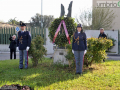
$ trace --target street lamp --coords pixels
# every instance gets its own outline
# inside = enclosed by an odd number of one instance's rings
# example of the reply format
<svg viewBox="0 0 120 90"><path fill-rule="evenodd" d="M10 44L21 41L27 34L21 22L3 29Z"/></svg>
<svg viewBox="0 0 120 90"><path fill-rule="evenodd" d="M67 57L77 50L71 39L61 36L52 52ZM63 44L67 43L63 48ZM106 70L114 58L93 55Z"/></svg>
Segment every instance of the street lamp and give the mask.
<svg viewBox="0 0 120 90"><path fill-rule="evenodd" d="M41 29L43 27L42 16L42 5L43 1L41 0Z"/></svg>

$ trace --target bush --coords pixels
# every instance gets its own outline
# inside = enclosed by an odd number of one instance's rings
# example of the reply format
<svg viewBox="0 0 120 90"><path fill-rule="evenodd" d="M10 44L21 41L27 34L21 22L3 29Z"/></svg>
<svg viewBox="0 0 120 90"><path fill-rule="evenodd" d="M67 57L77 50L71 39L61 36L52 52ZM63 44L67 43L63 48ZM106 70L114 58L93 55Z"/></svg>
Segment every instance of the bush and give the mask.
<svg viewBox="0 0 120 90"><path fill-rule="evenodd" d="M66 27L68 31L69 36L71 39L71 35L72 37L74 30L75 32L76 26L77 24L75 22L73 18L69 17L61 17L59 18L58 18L54 20L49 28L49 37L52 42L54 37L54 36L57 29L61 21L64 20L66 25ZM64 30L63 25L61 25L61 29L59 33L56 38L55 43L57 45L60 47L65 47L65 46L68 42L67 38L66 37L65 31Z"/></svg>
<svg viewBox="0 0 120 90"><path fill-rule="evenodd" d="M44 43L44 39L40 36L36 36L33 40L32 38L31 46L29 51L29 55L31 58L33 65L33 66L37 66L39 60L41 60L41 62L44 57L43 55L47 55L46 54L47 51L43 45Z"/></svg>
<svg viewBox="0 0 120 90"><path fill-rule="evenodd" d="M84 57L84 66L85 64L88 68L89 65L92 65L93 62L95 62L98 63L96 62L100 63L103 59L107 58L107 55L105 51L110 47L113 45L112 42L113 41L109 39L105 39L101 38L100 39L96 38L88 38L87 40L87 44L88 48L87 52ZM68 44L67 46L66 44L68 52L66 56L65 56L67 60L71 61L72 59L73 63L75 62L74 59L74 55L72 53L72 44ZM72 40L71 41L72 43Z"/></svg>
<svg viewBox="0 0 120 90"><path fill-rule="evenodd" d="M114 45L107 49L111 49L114 48L112 47L116 45L115 44L116 40L114 38L107 36L107 40L108 39L112 40L113 44Z"/></svg>
<svg viewBox="0 0 120 90"><path fill-rule="evenodd" d="M74 54L72 52L72 44L67 44L66 46L67 50L67 55L65 55L65 57L68 61L69 63L69 67L71 67L71 63L74 67L75 65L75 61ZM72 43L72 37L71 39L71 43Z"/></svg>
<svg viewBox="0 0 120 90"><path fill-rule="evenodd" d="M85 60L84 64L87 66L92 65L93 62L97 62L96 63L98 62L99 64L102 60L107 58L107 55L105 51L110 47L113 45L112 40L104 38L98 38L100 39L96 38L89 38L87 39L88 49L86 55L85 53L84 62Z"/></svg>

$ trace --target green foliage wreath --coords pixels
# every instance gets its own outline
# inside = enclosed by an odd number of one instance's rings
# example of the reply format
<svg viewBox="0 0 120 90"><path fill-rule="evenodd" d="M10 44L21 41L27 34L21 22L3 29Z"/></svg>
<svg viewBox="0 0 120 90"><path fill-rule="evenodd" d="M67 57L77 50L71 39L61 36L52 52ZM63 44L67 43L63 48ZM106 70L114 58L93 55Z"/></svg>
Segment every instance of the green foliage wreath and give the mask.
<svg viewBox="0 0 120 90"><path fill-rule="evenodd" d="M74 20L73 18L69 17L61 17L56 19L51 23L51 24L49 28L49 37L52 42L54 37L54 36L57 29L61 21L64 20L66 25L66 26L67 29L70 39L73 34L73 31L74 33L76 29L76 25L77 25ZM60 31L55 40L55 44L59 46L60 47L64 47L67 43L68 45L68 39L67 41L66 35L62 24L61 27Z"/></svg>

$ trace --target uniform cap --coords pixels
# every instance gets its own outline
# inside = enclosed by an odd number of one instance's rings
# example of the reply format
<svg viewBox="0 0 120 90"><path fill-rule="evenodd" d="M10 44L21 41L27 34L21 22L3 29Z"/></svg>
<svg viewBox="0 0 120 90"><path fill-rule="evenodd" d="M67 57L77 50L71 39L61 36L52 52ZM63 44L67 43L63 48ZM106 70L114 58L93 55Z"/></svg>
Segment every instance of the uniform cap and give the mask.
<svg viewBox="0 0 120 90"><path fill-rule="evenodd" d="M20 22L20 26L26 26L25 23L24 24L21 20Z"/></svg>
<svg viewBox="0 0 120 90"><path fill-rule="evenodd" d="M82 27L82 25L80 24L78 24L77 27Z"/></svg>

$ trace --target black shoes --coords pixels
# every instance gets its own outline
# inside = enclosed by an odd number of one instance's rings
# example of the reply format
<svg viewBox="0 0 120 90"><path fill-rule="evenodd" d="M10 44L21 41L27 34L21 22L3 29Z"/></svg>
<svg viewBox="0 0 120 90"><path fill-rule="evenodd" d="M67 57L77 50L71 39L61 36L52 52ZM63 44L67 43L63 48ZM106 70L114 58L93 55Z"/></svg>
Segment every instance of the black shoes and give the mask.
<svg viewBox="0 0 120 90"><path fill-rule="evenodd" d="M80 74L78 75L82 75L82 73L75 73L75 75Z"/></svg>
<svg viewBox="0 0 120 90"><path fill-rule="evenodd" d="M26 69L27 69L29 68L24 68ZM22 69L23 69L23 68L19 68Z"/></svg>
<svg viewBox="0 0 120 90"><path fill-rule="evenodd" d="M105 62L104 58L103 61L104 62Z"/></svg>

